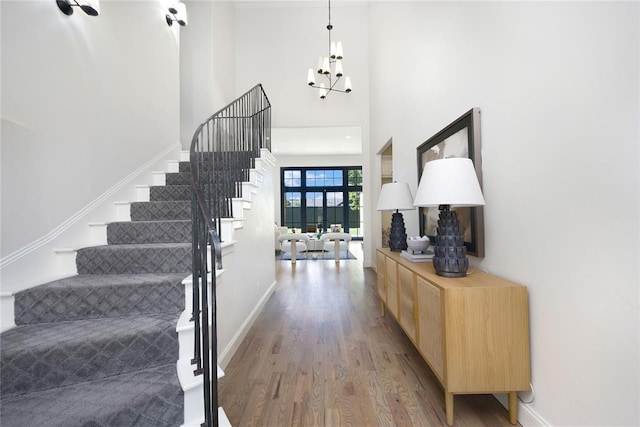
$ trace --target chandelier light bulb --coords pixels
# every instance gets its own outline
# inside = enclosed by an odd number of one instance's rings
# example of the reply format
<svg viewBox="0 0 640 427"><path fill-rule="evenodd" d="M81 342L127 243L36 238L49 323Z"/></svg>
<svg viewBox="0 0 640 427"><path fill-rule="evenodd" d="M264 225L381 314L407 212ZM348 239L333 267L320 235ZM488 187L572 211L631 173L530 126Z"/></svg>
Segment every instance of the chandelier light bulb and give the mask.
<svg viewBox="0 0 640 427"><path fill-rule="evenodd" d="M343 70L342 61L338 59L335 64L335 73L336 77L341 77L343 74Z"/></svg>
<svg viewBox="0 0 640 427"><path fill-rule="evenodd" d="M330 63L329 57L325 57L323 61L323 67L322 65L323 74L331 74Z"/></svg>
<svg viewBox="0 0 640 427"><path fill-rule="evenodd" d="M323 74L323 57L319 57L318 62L318 68L317 70L318 74Z"/></svg>
<svg viewBox="0 0 640 427"><path fill-rule="evenodd" d="M308 73L308 84L309 86L313 86L315 84L315 80L314 73L313 69L309 68Z"/></svg>
<svg viewBox="0 0 640 427"><path fill-rule="evenodd" d="M343 49L341 41L337 42L335 54L335 58L341 60L339 59L343 59Z"/></svg>
<svg viewBox="0 0 640 427"><path fill-rule="evenodd" d="M330 47L330 55L331 59L335 59L336 57L336 44L335 42L331 42Z"/></svg>
<svg viewBox="0 0 640 427"><path fill-rule="evenodd" d="M320 84L319 95L321 99L325 99L327 94L327 91L325 87L324 83L322 83Z"/></svg>
<svg viewBox="0 0 640 427"><path fill-rule="evenodd" d="M352 91L352 87L351 80L349 76L345 77L345 83L344 88L345 86L345 92L349 93L350 92Z"/></svg>

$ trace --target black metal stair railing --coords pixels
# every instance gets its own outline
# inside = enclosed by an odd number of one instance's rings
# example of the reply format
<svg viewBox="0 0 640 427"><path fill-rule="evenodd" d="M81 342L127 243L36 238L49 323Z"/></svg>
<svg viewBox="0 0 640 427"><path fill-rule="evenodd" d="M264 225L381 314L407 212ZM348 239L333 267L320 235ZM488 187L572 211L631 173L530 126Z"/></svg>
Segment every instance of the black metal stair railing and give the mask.
<svg viewBox="0 0 640 427"><path fill-rule="evenodd" d="M191 319L194 323L194 356L191 363L195 365L194 375L203 375L205 426L218 426L216 295L216 280L215 269L221 269L221 244L222 218L233 218L233 199L242 197L242 182L249 182L251 169L255 167L255 159L260 156L262 149L270 150L271 114L270 103L262 87L260 83L227 106L218 111L199 126L193 137L190 150L190 162L192 181L193 306Z"/></svg>

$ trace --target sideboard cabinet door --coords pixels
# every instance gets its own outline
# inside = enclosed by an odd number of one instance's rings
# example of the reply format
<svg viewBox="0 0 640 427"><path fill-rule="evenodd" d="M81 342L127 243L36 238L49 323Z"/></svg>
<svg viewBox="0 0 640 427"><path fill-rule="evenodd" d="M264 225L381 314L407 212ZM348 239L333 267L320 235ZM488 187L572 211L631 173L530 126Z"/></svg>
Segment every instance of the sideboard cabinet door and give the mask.
<svg viewBox="0 0 640 427"><path fill-rule="evenodd" d="M387 295L386 272L386 256L378 251L377 254L377 291L380 298L383 303L387 303Z"/></svg>
<svg viewBox="0 0 640 427"><path fill-rule="evenodd" d="M417 302L419 309L418 313L419 333L418 341L420 351L440 381L444 383L444 378L442 337L441 296L441 290L430 283L421 277L417 277Z"/></svg>
<svg viewBox="0 0 640 427"><path fill-rule="evenodd" d="M397 262L387 256L386 261L387 305L389 309L396 319L398 319L398 291L397 268Z"/></svg>
<svg viewBox="0 0 640 427"><path fill-rule="evenodd" d="M410 270L402 265L398 265L399 307L399 312L398 321L405 332L412 342L417 342L416 331L416 309L415 286L415 281L416 275Z"/></svg>

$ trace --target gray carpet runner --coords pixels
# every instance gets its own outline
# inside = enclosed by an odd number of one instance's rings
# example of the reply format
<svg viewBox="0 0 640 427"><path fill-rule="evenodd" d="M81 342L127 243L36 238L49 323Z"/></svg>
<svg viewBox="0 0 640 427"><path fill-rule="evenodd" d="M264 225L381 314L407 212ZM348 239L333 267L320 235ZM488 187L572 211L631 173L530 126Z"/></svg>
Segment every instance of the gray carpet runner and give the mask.
<svg viewBox="0 0 640 427"><path fill-rule="evenodd" d="M167 175L167 185L150 187L150 201L131 203L131 222L115 222L107 225L107 245L78 249L76 261L79 275L49 283L18 293L15 297L15 318L17 327L0 335L1 388L0 401L0 426L180 426L183 422L183 394L176 373L178 354L177 320L184 307L184 288L181 282L191 271L191 227L190 176L188 164L180 163L181 172Z"/></svg>

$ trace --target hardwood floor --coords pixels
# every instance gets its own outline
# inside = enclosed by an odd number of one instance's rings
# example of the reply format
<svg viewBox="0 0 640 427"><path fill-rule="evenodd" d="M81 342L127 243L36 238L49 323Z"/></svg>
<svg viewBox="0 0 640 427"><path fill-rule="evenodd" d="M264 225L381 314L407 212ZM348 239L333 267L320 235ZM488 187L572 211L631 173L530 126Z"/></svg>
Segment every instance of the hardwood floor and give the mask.
<svg viewBox="0 0 640 427"><path fill-rule="evenodd" d="M353 242L353 252L359 260L342 260L338 265L332 260L299 261L295 266L288 261L277 261L277 288L225 370L226 375L220 382L220 403L234 426L445 426L444 397L441 387L422 358L391 315L381 317L375 286L376 276L372 269L363 269L359 242ZM455 426L510 426L507 411L490 395L457 395L455 399Z"/></svg>

